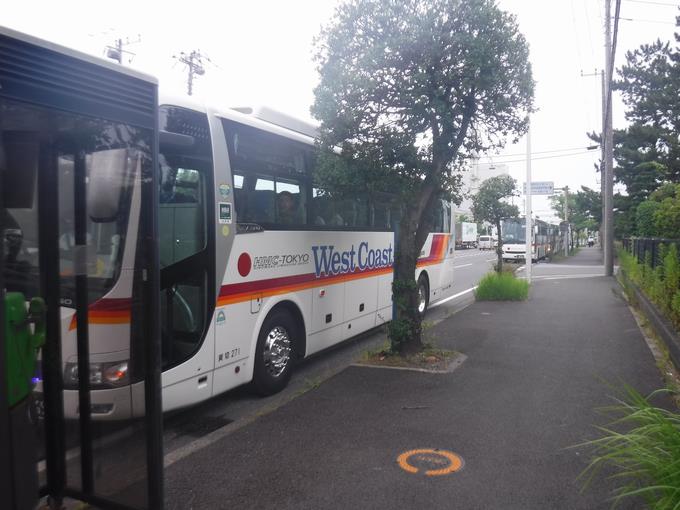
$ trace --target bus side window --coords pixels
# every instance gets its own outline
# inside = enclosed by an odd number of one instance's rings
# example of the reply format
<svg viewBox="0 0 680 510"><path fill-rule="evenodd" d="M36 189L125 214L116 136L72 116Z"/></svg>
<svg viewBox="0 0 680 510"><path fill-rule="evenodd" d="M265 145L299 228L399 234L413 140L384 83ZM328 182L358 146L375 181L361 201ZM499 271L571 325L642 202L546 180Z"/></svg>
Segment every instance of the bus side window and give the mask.
<svg viewBox="0 0 680 510"><path fill-rule="evenodd" d="M243 222L247 221L248 215L246 205L246 194L243 188L244 180L244 175L235 174L233 175L234 201L235 209L237 221Z"/></svg>
<svg viewBox="0 0 680 510"><path fill-rule="evenodd" d="M450 233L451 229L451 204L448 202L442 202L443 221L443 225L442 232L446 233Z"/></svg>
<svg viewBox="0 0 680 510"><path fill-rule="evenodd" d="M275 184L273 180L269 178L264 178L258 177L255 184L254 190L246 190L247 198L248 221L252 221L258 223L273 223L275 216Z"/></svg>

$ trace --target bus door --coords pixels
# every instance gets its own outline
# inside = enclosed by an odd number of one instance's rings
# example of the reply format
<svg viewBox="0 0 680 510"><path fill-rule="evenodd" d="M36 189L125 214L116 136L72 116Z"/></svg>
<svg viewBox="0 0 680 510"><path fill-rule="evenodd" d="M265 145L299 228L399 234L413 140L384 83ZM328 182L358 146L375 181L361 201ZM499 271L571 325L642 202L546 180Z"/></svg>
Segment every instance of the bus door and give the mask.
<svg viewBox="0 0 680 510"><path fill-rule="evenodd" d="M157 149L157 83L143 76L119 70L72 51L0 27L0 172L5 193L0 216L3 295L26 302L40 299L45 305L44 323L37 325L38 316L3 326L33 334L44 326L46 340L40 352L41 362L30 374L17 376L20 383L35 386L18 404L31 401L31 419L35 425L32 473L40 483L39 495L48 497L53 508L60 508L64 496L84 501L101 508L162 508L162 426L160 390L160 346L158 326L158 274L155 209L157 194L155 168ZM92 416L113 411L96 403L95 392L118 391L129 399L132 382L145 384L145 419L122 421L112 428ZM112 320L129 325L114 353L106 338ZM95 312L109 306L116 291L117 314ZM77 418L68 422L64 416L70 398ZM10 460L11 476L17 477L18 456ZM5 402L0 400L0 420L4 417ZM28 448L19 454L24 458L31 455Z"/></svg>
<svg viewBox="0 0 680 510"><path fill-rule="evenodd" d="M160 113L162 129L158 169L159 197L160 291L163 380L165 409L172 409L198 402L212 396L214 360L214 328L212 321L216 300L214 206L213 161L207 114L177 107L163 106Z"/></svg>

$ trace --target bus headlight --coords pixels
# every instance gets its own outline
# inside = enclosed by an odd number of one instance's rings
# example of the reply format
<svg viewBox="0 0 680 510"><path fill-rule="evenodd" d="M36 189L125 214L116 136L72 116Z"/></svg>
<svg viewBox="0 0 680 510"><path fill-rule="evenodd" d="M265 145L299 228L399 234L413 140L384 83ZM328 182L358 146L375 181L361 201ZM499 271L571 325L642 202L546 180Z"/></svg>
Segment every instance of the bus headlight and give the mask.
<svg viewBox="0 0 680 510"><path fill-rule="evenodd" d="M122 362L90 363L90 384L92 389L117 387L129 384L129 365L127 360ZM79 379L77 363L66 363L64 374L64 389L78 389L78 381Z"/></svg>

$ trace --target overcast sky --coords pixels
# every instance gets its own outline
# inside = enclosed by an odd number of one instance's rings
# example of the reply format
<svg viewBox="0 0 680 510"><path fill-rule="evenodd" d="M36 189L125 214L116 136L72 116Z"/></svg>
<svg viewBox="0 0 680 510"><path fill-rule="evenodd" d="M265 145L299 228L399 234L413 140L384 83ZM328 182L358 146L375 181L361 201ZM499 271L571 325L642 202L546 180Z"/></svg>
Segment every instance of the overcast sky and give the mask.
<svg viewBox="0 0 680 510"><path fill-rule="evenodd" d="M92 1L45 1L23 0L2 11L0 24L102 57L105 47L119 37L142 41L125 48L136 54L129 65L158 77L163 90L179 94L186 93L185 67L173 60L173 55L198 49L210 58L205 74L195 82L195 96L220 106L267 105L302 118L310 119L309 109L318 78L312 59L314 38L333 13L338 0L254 0L210 2L204 0L151 2L122 0L108 3ZM533 180L555 181L556 188L566 185L575 190L583 185L599 189L599 176L592 170L599 151L585 152L589 142L585 132L601 130L601 86L599 76L580 76L602 69L604 64L603 44L604 0L499 0L500 7L517 15L520 28L530 44L530 55L537 84L536 105L539 110L532 118ZM657 38L672 41L678 2L671 0L622 0L616 66L625 61L625 52ZM490 161L507 163L520 188L525 179L525 140L490 157ZM544 218L551 216L547 199L534 197L534 213ZM624 128L623 106L615 96L614 128Z"/></svg>

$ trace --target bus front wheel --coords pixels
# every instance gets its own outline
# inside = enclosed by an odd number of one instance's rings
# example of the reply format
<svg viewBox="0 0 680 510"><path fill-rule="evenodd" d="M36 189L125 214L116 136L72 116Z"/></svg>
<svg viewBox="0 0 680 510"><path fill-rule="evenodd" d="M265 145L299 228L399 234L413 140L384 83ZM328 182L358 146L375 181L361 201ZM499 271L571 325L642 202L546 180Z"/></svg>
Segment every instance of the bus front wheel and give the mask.
<svg viewBox="0 0 680 510"><path fill-rule="evenodd" d="M259 333L255 356L253 384L255 391L259 394L265 396L274 394L285 388L289 381L292 374L295 346L295 337L297 330L295 322L286 310L273 310L265 320Z"/></svg>

